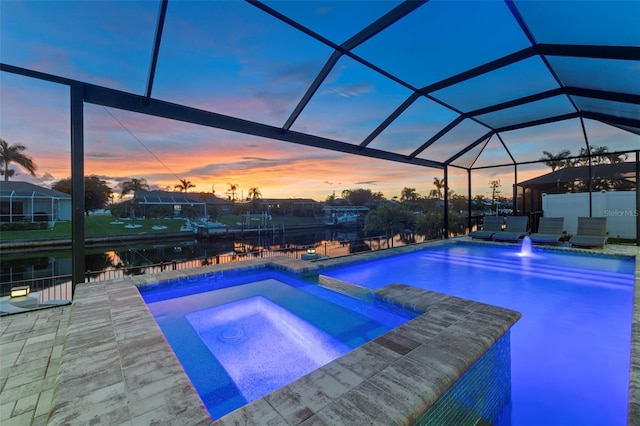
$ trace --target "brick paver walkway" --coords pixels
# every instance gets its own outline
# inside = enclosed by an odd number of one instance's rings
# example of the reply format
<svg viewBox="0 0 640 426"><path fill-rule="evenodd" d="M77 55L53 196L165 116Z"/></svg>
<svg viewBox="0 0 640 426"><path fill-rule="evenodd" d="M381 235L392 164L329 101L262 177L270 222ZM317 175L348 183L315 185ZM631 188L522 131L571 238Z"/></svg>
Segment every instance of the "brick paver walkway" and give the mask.
<svg viewBox="0 0 640 426"><path fill-rule="evenodd" d="M60 364L64 338L67 328L71 306L64 306L14 315L0 317L0 423L4 426L46 425L51 405L54 388Z"/></svg>

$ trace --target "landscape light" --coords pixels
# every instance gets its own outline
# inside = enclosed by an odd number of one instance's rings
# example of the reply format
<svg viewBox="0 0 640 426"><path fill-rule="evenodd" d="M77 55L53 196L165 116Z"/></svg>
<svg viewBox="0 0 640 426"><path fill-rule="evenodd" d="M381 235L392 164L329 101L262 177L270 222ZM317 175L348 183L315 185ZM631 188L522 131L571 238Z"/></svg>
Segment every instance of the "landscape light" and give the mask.
<svg viewBox="0 0 640 426"><path fill-rule="evenodd" d="M10 290L10 296L11 298L27 296L30 292L30 287L31 286L28 285L24 286L12 287Z"/></svg>

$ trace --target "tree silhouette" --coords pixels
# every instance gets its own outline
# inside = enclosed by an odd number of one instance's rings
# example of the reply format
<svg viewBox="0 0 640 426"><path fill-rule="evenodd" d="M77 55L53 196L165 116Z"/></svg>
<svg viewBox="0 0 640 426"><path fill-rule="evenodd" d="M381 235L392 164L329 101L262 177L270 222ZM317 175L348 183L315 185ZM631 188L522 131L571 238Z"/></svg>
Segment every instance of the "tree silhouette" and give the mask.
<svg viewBox="0 0 640 426"><path fill-rule="evenodd" d="M258 187L253 187L249 189L248 195L248 199L251 200L256 200L261 198L261 193Z"/></svg>
<svg viewBox="0 0 640 426"><path fill-rule="evenodd" d="M138 179L136 178L132 178L122 183L122 189L120 197L121 198L125 195L132 193L135 195L136 191L147 190L149 189L146 179L142 178ZM130 203L130 209L132 221L132 224L135 224L136 215L136 211L138 207L138 200L134 197Z"/></svg>
<svg viewBox="0 0 640 426"><path fill-rule="evenodd" d="M400 205L394 205L384 204L370 211L365 218L365 224L363 230L365 234L370 235L383 232L387 241L396 234L402 232L405 228L410 228L412 223L415 219L411 211L404 206Z"/></svg>
<svg viewBox="0 0 640 426"><path fill-rule="evenodd" d="M492 207L494 206L495 202L496 195L499 195L501 192L499 188L501 187L501 183L500 179L495 179L497 180L493 180L489 181L489 186L492 192Z"/></svg>
<svg viewBox="0 0 640 426"><path fill-rule="evenodd" d="M580 148L580 156L586 156L590 152L592 165L624 163L628 158L628 154L610 153L608 146L594 146L590 146L590 151L585 148ZM633 188L633 185L627 180L611 176L607 178L596 178L592 179L592 190L596 191L613 189L620 190L628 190ZM580 192L589 190L588 181L574 181L570 183L572 191L576 191ZM587 166L589 163L588 157L583 157L576 160L576 165L583 166Z"/></svg>
<svg viewBox="0 0 640 426"><path fill-rule="evenodd" d="M419 197L419 194L417 193L415 188L410 188L406 187L402 189L401 194L400 200L403 202L412 202L416 201Z"/></svg>
<svg viewBox="0 0 640 426"><path fill-rule="evenodd" d="M110 199L112 192L106 181L103 180L96 176L84 176L84 206L86 215L88 216L90 211L103 208L105 207ZM72 194L72 185L71 178L63 179L53 184L51 188L68 194Z"/></svg>
<svg viewBox="0 0 640 426"><path fill-rule="evenodd" d="M610 153L608 146L597 146L593 145L595 146L591 146L589 151L585 148L580 149L579 155L584 156L591 154L592 164L613 164L625 162L628 158L627 154ZM578 165L588 165L588 157L584 157L577 160L576 163Z"/></svg>
<svg viewBox="0 0 640 426"><path fill-rule="evenodd" d="M354 189L346 190L342 191L342 197L347 200L348 200L351 205L356 206L365 206L371 201L372 197L372 193L370 189L356 188L358 189Z"/></svg>
<svg viewBox="0 0 640 426"><path fill-rule="evenodd" d="M180 184L174 186L175 189L179 189L180 192L186 192L190 188L195 188L195 186L191 181L184 179L180 179Z"/></svg>
<svg viewBox="0 0 640 426"><path fill-rule="evenodd" d="M569 166L568 158L571 154L569 150L565 149L555 154L547 151L543 151L544 156L540 160L544 161L546 165L552 169L552 172L558 169Z"/></svg>
<svg viewBox="0 0 640 426"><path fill-rule="evenodd" d="M122 188L120 198L121 198L125 195L132 193L134 194L138 191L143 190L148 190L149 186L146 179L142 178L138 179L139 178L130 178L130 179L122 183Z"/></svg>
<svg viewBox="0 0 640 426"><path fill-rule="evenodd" d="M440 179L436 177L434 177L433 181L433 185L437 188L435 189L430 191L429 197L439 199L443 198L443 190L445 186L444 179Z"/></svg>
<svg viewBox="0 0 640 426"><path fill-rule="evenodd" d="M404 187L401 192L400 201L404 206L410 209L414 209L418 207L419 201L422 197L417 193L415 188Z"/></svg>
<svg viewBox="0 0 640 426"><path fill-rule="evenodd" d="M229 200L234 201L236 201L236 192L238 188L238 184L232 183L228 183L229 189L226 194L230 194L229 199Z"/></svg>
<svg viewBox="0 0 640 426"><path fill-rule="evenodd" d="M14 175L15 171L9 169L9 164L14 163L25 169L33 176L35 176L36 165L34 163L32 158L22 153L26 148L23 144L17 144L9 145L4 139L0 139L0 167L4 167L1 172L4 176L4 180L8 181L10 176Z"/></svg>

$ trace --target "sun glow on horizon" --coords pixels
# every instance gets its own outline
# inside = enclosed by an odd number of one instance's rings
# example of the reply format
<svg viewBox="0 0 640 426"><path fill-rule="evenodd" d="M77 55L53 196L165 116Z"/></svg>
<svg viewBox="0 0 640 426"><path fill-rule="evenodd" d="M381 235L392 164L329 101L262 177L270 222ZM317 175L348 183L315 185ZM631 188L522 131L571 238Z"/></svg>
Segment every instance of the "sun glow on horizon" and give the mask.
<svg viewBox="0 0 640 426"><path fill-rule="evenodd" d="M344 190L365 189L382 193L387 199L399 198L404 187L426 197L434 189L433 180L443 178L443 170L347 154L221 130L84 103L84 174L100 176L118 195L122 181L144 177L152 189L173 190L182 178L196 186L188 192L212 192L226 198L230 184L238 184L237 197L246 198L250 188L258 188L263 198L310 198L321 201ZM152 98L283 128L334 49L293 29L246 2L170 2L153 87ZM140 95L146 88L158 2L15 2L2 2L0 33L3 63ZM24 180L46 187L71 175L69 87L1 71L0 76L0 137L10 144L23 144L38 167L35 179L15 164L13 180ZM411 95L412 90L346 55L341 56L289 128L357 146ZM460 52L468 47L467 36L443 19L430 25L405 28L393 25L353 49L355 53L388 72L395 70L420 87L470 68L469 59L485 63L498 53L494 48ZM465 111L512 100L508 97L530 95L518 72L537 76L548 71L537 56L499 70L500 90L482 91L489 73L430 94L457 105L453 110L426 97L420 97L372 141L367 147L408 155ZM544 152L570 148L574 156L585 143L581 124L589 131L589 143L619 151L638 147L638 135L595 121L574 119L506 132L474 147L455 161L453 166L470 167L538 161ZM393 8L396 2L327 2L321 14L308 2L276 2L269 6L290 14L339 45ZM510 199L514 180L523 181L551 171L543 163L472 170L472 195L490 196L489 180L501 179L501 195ZM446 161L489 129L472 120L464 120L416 156L421 159ZM434 7L475 28L482 22L500 22L496 17L509 12L501 2L480 2L464 5L483 16L463 16L443 2L428 3L404 19L424 21ZM509 20L504 27L490 25L476 35L484 40L503 43L506 50L529 44L518 25ZM468 196L466 169L448 167L449 187L459 195ZM433 40L435 52L418 36L426 31L449 35ZM545 89L557 83L548 75L531 85ZM505 108L483 118L496 120ZM485 95L466 96L471 87ZM407 54L424 47L424 55ZM539 7L543 2L531 2L527 7ZM380 50L381 43L394 48Z"/></svg>

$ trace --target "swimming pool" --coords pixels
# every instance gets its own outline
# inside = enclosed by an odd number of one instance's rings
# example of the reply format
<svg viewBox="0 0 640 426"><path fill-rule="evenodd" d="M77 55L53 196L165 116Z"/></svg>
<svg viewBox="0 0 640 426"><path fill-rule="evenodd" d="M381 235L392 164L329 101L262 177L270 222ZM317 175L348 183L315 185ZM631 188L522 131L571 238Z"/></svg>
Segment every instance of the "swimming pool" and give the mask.
<svg viewBox="0 0 640 426"><path fill-rule="evenodd" d="M287 384L415 317L418 313L350 297L307 282L288 274L272 270L252 270L248 272L218 273L141 287L139 291L212 417L218 418Z"/></svg>
<svg viewBox="0 0 640 426"><path fill-rule="evenodd" d="M564 424L626 425L629 377L634 259L534 249L531 256L520 256L519 248L513 246L466 243L458 243L328 270L323 273L331 277L374 289L393 283L401 283L515 310L522 313L522 318L511 330L512 360L512 408L502 417L503 423L515 425Z"/></svg>

